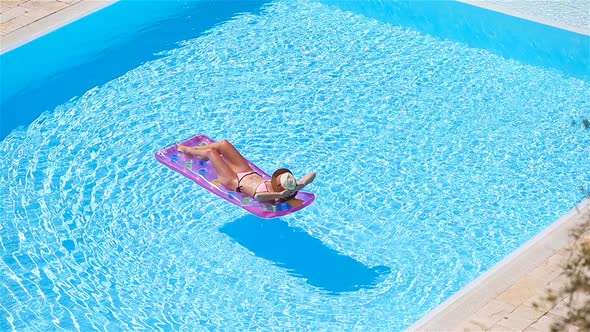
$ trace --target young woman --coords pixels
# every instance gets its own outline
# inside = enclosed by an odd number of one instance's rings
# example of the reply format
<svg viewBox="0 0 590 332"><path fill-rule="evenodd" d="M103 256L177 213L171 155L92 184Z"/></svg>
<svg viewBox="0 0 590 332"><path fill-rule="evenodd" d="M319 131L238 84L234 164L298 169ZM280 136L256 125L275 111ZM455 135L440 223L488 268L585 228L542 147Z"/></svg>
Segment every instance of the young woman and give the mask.
<svg viewBox="0 0 590 332"><path fill-rule="evenodd" d="M196 147L178 146L178 151L192 155L201 160L211 162L218 176L219 181L226 187L249 195L258 201L282 200L285 201L294 197L298 191L308 185L314 180L316 175L313 171L304 177L298 182L293 175L290 170L283 168L276 170L273 174L270 181L264 180L261 175L254 171L250 166L247 161L231 143L227 139L207 145Z"/></svg>

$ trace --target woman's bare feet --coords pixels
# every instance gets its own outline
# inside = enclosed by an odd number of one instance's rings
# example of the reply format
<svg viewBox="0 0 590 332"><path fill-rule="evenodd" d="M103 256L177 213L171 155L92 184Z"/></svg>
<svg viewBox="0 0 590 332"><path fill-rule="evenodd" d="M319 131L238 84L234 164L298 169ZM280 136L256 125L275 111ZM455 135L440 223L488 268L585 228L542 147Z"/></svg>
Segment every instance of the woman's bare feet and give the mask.
<svg viewBox="0 0 590 332"><path fill-rule="evenodd" d="M190 148L182 145L178 145L177 148L177 149L179 152L188 153L187 150Z"/></svg>

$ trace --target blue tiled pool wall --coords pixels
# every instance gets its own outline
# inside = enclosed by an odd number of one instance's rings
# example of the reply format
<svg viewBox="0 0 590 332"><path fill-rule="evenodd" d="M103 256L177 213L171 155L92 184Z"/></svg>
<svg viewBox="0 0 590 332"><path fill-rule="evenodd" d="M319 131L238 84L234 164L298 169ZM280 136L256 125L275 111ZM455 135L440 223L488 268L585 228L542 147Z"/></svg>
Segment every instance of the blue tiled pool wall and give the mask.
<svg viewBox="0 0 590 332"><path fill-rule="evenodd" d="M276 1L259 15L240 15L132 70L42 115L24 130L17 130L2 142L2 171L0 193L10 204L2 237L8 252L1 258L11 275L0 289L0 303L7 303L18 324L25 325L37 316L40 326L73 326L72 317L85 327L90 323L122 330L148 326L216 328L225 327L331 330L395 330L407 326L569 209L578 198L571 188L587 180L578 163L588 140L578 126L568 127L570 119L588 108L586 83L555 70L530 66L456 43L305 1ZM234 141L266 169L283 162L298 170L317 169L320 175L312 187L318 202L287 219L263 221L220 203L219 199L157 164L152 151L197 131ZM335 266L345 267L351 278L335 280ZM32 295L40 289L47 298L21 293L20 281ZM274 131L259 131L261 125L271 124ZM378 147L361 157L372 142ZM4 316L0 316L0 327L9 326ZM51 320L54 312L61 320Z"/></svg>

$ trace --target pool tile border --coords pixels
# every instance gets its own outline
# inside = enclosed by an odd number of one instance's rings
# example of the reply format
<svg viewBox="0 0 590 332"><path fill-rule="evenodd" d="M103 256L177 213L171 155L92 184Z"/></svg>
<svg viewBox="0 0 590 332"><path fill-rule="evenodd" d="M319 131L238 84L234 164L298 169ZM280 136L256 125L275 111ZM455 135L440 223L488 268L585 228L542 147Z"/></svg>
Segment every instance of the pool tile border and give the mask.
<svg viewBox="0 0 590 332"><path fill-rule="evenodd" d="M586 199L580 204L509 256L458 292L410 327L408 331L428 331L510 329L548 330L547 326L554 318L563 314L561 303L553 308L543 308L545 312L534 310L530 302L524 302L533 288L543 292L541 285L557 285L562 282L556 269L564 250L571 242L568 231L583 221L583 213L590 213L590 200ZM49 11L32 23L26 23L1 37L0 54L7 52L76 20L114 3L119 0L79 0L63 0L68 6L55 7L54 12ZM484 1L456 0L472 5L571 31L590 36L589 31L561 24L537 17L531 17L489 4Z"/></svg>

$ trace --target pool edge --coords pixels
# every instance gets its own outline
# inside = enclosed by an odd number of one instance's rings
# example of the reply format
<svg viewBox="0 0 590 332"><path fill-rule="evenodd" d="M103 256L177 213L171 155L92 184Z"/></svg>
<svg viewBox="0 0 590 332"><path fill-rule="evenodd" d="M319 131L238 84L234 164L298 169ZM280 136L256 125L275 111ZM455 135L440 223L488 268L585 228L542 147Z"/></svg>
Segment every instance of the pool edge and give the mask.
<svg viewBox="0 0 590 332"><path fill-rule="evenodd" d="M455 0L458 2L501 13L507 15L516 17L560 29L569 31L588 36L590 36L590 30L586 30L582 28L576 27L561 23L545 18L526 14L503 7L496 5L488 3L484 0Z"/></svg>
<svg viewBox="0 0 590 332"><path fill-rule="evenodd" d="M119 0L109 0L87 1L83 0L48 15L40 19L15 30L1 37L0 50L0 55L10 51L77 20L115 3Z"/></svg>
<svg viewBox="0 0 590 332"><path fill-rule="evenodd" d="M582 224L590 210L590 197L585 199L541 232L528 241L523 245L459 291L436 307L425 316L410 326L406 331L447 331L454 330L471 318L484 306L494 300L504 292L552 256L570 245L573 240L570 235L570 231L577 226Z"/></svg>
<svg viewBox="0 0 590 332"><path fill-rule="evenodd" d="M445 314L445 310L453 310L461 316L452 317L455 323L454 327L470 317L480 308L493 299L504 290L508 288L560 249L567 246L568 242L567 232L563 233L566 237L561 238L563 245L552 243L551 248L538 245L541 235L550 236L552 232L558 229L562 223L568 224L567 229L574 227L575 223L570 224L566 221L560 220L585 203L582 208L587 209L589 204L588 200L584 200L573 209L558 219L512 254L506 257L489 270L442 303L421 319L412 325L408 330L412 330L416 328L425 329L441 329L436 327L446 322L441 320ZM81 18L117 2L117 0L86 1L82 1L21 28L2 37L2 42L0 46L0 54L5 53ZM530 17L504 9L496 7L490 8L479 2L467 0L457 0L457 1L533 21L590 36L590 32L581 32L569 29L565 25L557 26L552 22L546 20ZM517 259L518 254L526 255L525 250L531 250L530 256L536 259L533 263L527 262L527 267L517 264L519 274L511 277L495 276L494 273L503 273L510 260ZM488 289L480 285L493 279L509 281L503 284L501 290ZM467 297L470 291L473 293L480 292L474 302L468 302ZM450 308L452 305L462 305L464 306ZM489 297L481 297L496 292Z"/></svg>

